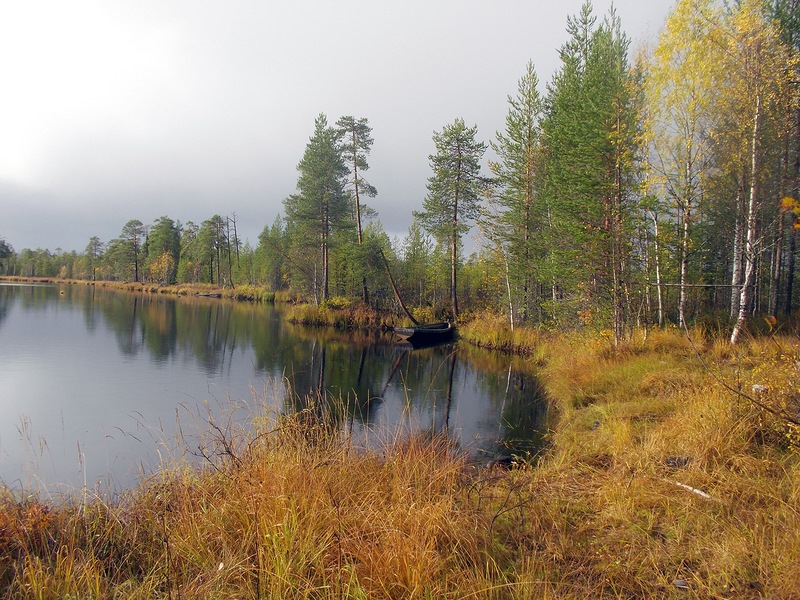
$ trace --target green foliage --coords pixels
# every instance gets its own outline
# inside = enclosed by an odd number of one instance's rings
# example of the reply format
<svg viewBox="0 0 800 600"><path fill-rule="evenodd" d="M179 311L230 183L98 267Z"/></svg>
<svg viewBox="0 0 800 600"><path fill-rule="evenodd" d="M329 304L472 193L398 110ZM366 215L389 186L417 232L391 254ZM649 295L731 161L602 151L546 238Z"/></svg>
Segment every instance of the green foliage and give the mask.
<svg viewBox="0 0 800 600"><path fill-rule="evenodd" d="M9 274L9 268L12 262L10 259L14 257L14 251L12 246L4 239L0 238L0 273Z"/></svg>
<svg viewBox="0 0 800 600"><path fill-rule="evenodd" d="M541 166L541 129L540 122L543 111L543 102L538 91L538 79L533 63L529 62L524 76L519 80L517 96L508 98L509 106L504 133L497 132L497 142L491 144L499 160L490 162L490 168L497 179L499 212L490 216L487 229L503 258L503 263L509 279L509 286L513 285L515 300L521 309L521 321L526 321L534 310L534 298L538 279L537 272L541 267L546 251L542 244L547 215L546 207L537 193L537 179Z"/></svg>
<svg viewBox="0 0 800 600"><path fill-rule="evenodd" d="M97 236L92 236L89 241L85 249L83 265L82 276L93 281L96 280L98 268L100 268L102 263L102 258L105 246Z"/></svg>
<svg viewBox="0 0 800 600"><path fill-rule="evenodd" d="M452 124L444 126L441 133L435 132L433 138L437 153L429 157L433 174L427 181L428 194L423 203L423 211L413 213L425 229L450 249L450 295L453 319L458 317L457 282L457 269L461 236L469 231L471 221L478 217L481 197L486 183L480 175L480 161L486 149L486 143L476 141L477 127L467 128L463 119L458 118Z"/></svg>
<svg viewBox="0 0 800 600"><path fill-rule="evenodd" d="M341 132L328 126L326 115L320 114L316 119L314 132L307 145L303 157L298 165L298 193L290 196L284 201L287 223L290 239L290 254L293 265L307 264L303 273L307 289L319 302L327 299L329 292L329 252L332 240L332 232L348 227L349 205L345 187L345 180L348 170L343 158L340 146ZM318 259L309 261L311 250L316 247L321 252Z"/></svg>
<svg viewBox="0 0 800 600"><path fill-rule="evenodd" d="M181 235L180 226L165 215L155 220L149 230L145 248L147 255L147 267L150 272L150 280L163 285L169 285L175 282L177 268L180 258L181 243L180 239Z"/></svg>
<svg viewBox="0 0 800 600"><path fill-rule="evenodd" d="M230 267L231 261L228 231L228 220L217 214L202 222L198 231L196 240L197 244L197 255L201 263L208 266L209 282L224 287L230 282Z"/></svg>
<svg viewBox="0 0 800 600"><path fill-rule="evenodd" d="M255 266L256 276L260 281L264 281L273 292L283 289L286 285L289 271L286 258L288 254L288 240L282 219L278 216L271 227L267 225L259 236L259 244L255 252Z"/></svg>
<svg viewBox="0 0 800 600"><path fill-rule="evenodd" d="M405 238L390 241L364 199L374 197L377 190L364 178L373 141L369 120L343 115L332 128L321 113L298 166L297 192L284 200L285 213L260 233L256 248L240 245L234 219L216 214L197 225L160 217L148 228L133 219L106 245L93 237L82 254L0 246L0 271L11 275L198 284L267 286L271 291L321 302L330 295L362 298L370 307L399 312L377 249L384 251L402 297L415 309L429 315L458 316L460 297L467 314L489 309L519 324L534 324L552 328L590 327L610 330L620 344L635 324L697 321L723 314L789 313L798 306L796 221L781 201L800 197L800 140L796 83L800 69L800 33L797 0L723 2L719 0L681 0L675 5L654 48L629 61L629 41L614 10L599 21L588 1L567 22L568 40L560 50L560 67L541 95L535 68L530 61L508 101L505 127L493 141L492 179L481 177L480 164L487 145L476 141L477 129L457 119L434 134L426 198ZM469 260L462 258L462 237L477 224L481 243Z"/></svg>
<svg viewBox="0 0 800 600"><path fill-rule="evenodd" d="M624 299L630 292L624 286L626 275L633 266L630 261L630 219L636 193L637 113L632 82L633 76L627 61L628 41L614 12L598 27L588 2L583 5L580 15L568 19L568 32L571 37L561 50L562 66L550 84L542 130L544 149L541 189L547 212L547 227L543 234L547 254L541 268L541 279L551 283L549 313L559 325L577 325L579 315L592 314L593 321L613 327L617 339L623 335L626 318Z"/></svg>
<svg viewBox="0 0 800 600"><path fill-rule="evenodd" d="M119 237L110 242L106 256L111 262L118 277L126 279L131 279L135 282L140 282L140 268L142 264L142 247L146 232L143 223L137 219L131 219L123 227Z"/></svg>
<svg viewBox="0 0 800 600"><path fill-rule="evenodd" d="M428 271L433 252L433 242L426 234L418 220L414 219L399 248L399 253L402 259L391 265L402 297L407 301L419 306L431 302L431 294L433 290Z"/></svg>

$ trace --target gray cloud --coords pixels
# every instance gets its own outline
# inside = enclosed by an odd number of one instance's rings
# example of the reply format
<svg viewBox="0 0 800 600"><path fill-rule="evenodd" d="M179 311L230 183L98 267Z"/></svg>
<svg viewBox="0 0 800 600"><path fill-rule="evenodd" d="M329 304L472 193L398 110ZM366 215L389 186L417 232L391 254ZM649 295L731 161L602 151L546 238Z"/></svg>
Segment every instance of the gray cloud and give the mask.
<svg viewBox="0 0 800 600"><path fill-rule="evenodd" d="M487 142L504 123L507 95L514 93L527 61L532 59L544 85L558 65L557 50L565 40L566 16L579 12L581 0L556 3L507 0L490 3L473 0L412 1L394 5L361 1L276 3L248 0L232 3L201 1L103 3L97 0L68 3L53 1L18 3L29 8L0 7L0 70L6 98L0 100L0 232L16 249L42 247L82 250L93 234L106 241L116 236L126 221L135 217L147 223L164 214L182 222L237 212L243 236L256 245L258 233L282 211L282 199L295 191L296 169L318 113L326 113L331 123L344 113L369 118L375 138L368 177L380 193L371 203L389 234L404 234L425 194L432 133L459 116L478 127L480 138ZM658 31L671 3L667 0L615 2L625 30L636 40ZM611 2L594 2L599 19L607 12Z"/></svg>

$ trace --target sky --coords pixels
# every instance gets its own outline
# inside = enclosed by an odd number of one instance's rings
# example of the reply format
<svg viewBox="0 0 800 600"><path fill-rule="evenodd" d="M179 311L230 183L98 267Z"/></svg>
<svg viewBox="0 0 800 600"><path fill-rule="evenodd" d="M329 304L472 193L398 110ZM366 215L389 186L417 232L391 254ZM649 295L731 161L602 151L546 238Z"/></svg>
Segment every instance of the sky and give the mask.
<svg viewBox="0 0 800 600"><path fill-rule="evenodd" d="M296 191L297 167L320 112L333 124L343 114L369 119L374 139L366 178L379 192L370 202L388 235L403 237L426 194L433 134L460 117L478 128L477 139L488 143L504 126L508 95L514 95L529 59L535 65L542 91L559 67L558 50L567 39L567 16L578 14L583 0L412 0L392 3L362 0L115 0L30 0L0 4L0 236L17 250L32 248L82 252L93 235L106 242L118 236L127 220L137 219L148 225L163 214L182 223L235 214L240 238L256 247L259 233L283 212L283 200ZM634 48L654 44L674 0L616 0L613 4ZM612 0L593 0L594 15L607 16Z"/></svg>

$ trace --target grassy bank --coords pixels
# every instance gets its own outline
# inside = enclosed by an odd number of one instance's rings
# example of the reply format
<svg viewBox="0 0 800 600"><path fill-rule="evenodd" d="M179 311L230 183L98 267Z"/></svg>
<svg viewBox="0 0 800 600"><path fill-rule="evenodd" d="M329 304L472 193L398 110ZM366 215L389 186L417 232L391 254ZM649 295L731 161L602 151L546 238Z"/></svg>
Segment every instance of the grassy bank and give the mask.
<svg viewBox="0 0 800 600"><path fill-rule="evenodd" d="M0 281L6 281L20 283L27 283L69 285L92 285L97 287L139 293L177 295L178 296L204 296L224 298L243 301L274 302L291 302L295 300L294 296L287 293L278 293L268 290L263 286L256 286L244 284L233 287L224 288L209 284L190 284L168 285L164 286L152 283L99 280L95 281L52 278L43 278L13 277L0 277Z"/></svg>
<svg viewBox="0 0 800 600"><path fill-rule="evenodd" d="M284 318L293 323L317 327L330 327L343 330L366 329L383 329L392 325L395 319L390 315L376 311L360 301L355 301L344 298L335 298L317 305L306 303L296 303L286 309Z"/></svg>
<svg viewBox="0 0 800 600"><path fill-rule="evenodd" d="M458 330L460 338L479 347L529 356L540 355L541 343L545 338L540 331L530 327L518 327L512 328L507 318L490 312L483 312L460 324Z"/></svg>
<svg viewBox="0 0 800 600"><path fill-rule="evenodd" d="M357 452L310 412L278 421L259 417L249 431L215 438L215 463L202 473L175 466L120 499L56 506L8 494L0 507L0 581L4 597L157 598L593 598L609 597L790 598L800 596L800 472L798 427L797 340L789 337L752 340L737 349L694 332L658 331L615 350L605 338L570 336L549 339L534 360L560 418L550 437L550 448L536 465L508 471L473 467L446 440L418 437L375 452Z"/></svg>

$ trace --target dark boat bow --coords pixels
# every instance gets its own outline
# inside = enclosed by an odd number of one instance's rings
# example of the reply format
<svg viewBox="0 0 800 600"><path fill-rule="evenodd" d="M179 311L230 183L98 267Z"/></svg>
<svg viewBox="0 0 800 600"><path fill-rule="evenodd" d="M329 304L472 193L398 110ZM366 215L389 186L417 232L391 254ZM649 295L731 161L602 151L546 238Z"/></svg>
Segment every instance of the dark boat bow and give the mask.
<svg viewBox="0 0 800 600"><path fill-rule="evenodd" d="M443 323L425 324L419 325L412 327L396 327L392 330L399 337L401 341L409 343L416 347L431 345L447 342L452 340L455 332L455 328L451 322L444 322Z"/></svg>

